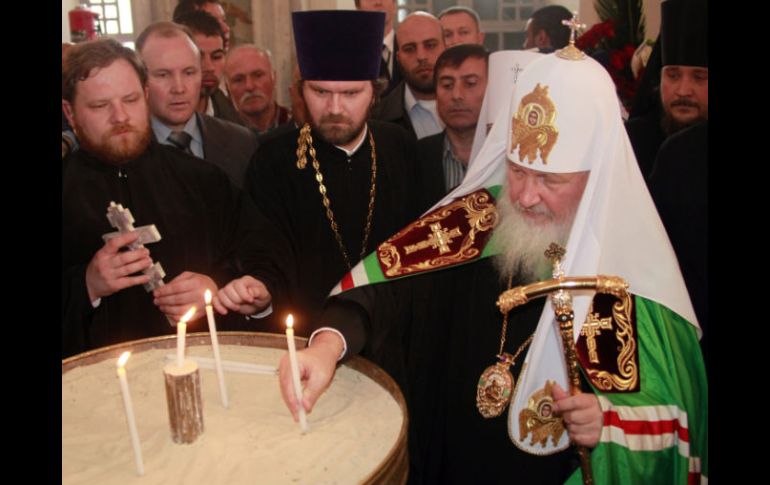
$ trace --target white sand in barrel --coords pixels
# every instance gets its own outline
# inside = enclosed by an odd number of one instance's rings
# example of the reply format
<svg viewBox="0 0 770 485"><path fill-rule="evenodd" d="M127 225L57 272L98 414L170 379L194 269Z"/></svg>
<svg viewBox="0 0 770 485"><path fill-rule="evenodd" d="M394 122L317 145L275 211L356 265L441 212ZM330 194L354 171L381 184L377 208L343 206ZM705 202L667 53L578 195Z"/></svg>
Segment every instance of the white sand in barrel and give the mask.
<svg viewBox="0 0 770 485"><path fill-rule="evenodd" d="M276 376L225 372L231 409L222 408L214 369L200 369L205 431L195 443L183 445L173 443L170 434L163 372L164 358L174 349L154 349L133 354L126 366L146 473L141 478L135 474L134 457L124 411L114 359L74 369L62 375L62 484L163 484L210 485L269 484L353 484L361 481L382 462L397 439L403 420L399 406L386 390L366 376L347 367L340 367L332 384L308 417L310 432L303 436L282 401ZM283 350L225 344L221 349L222 359L277 366ZM212 357L210 346L191 346L187 355Z"/></svg>

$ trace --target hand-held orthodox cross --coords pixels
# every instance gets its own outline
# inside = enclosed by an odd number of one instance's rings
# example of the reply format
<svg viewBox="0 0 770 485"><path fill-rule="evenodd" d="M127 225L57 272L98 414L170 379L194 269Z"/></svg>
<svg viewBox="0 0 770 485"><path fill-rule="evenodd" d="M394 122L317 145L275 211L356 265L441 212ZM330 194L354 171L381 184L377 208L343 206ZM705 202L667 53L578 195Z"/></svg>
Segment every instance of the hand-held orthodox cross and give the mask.
<svg viewBox="0 0 770 485"><path fill-rule="evenodd" d="M129 209L125 208L121 205L111 201L107 211L107 218L112 226L119 230L102 235L105 242L117 236L128 232L135 231L139 233L139 238L133 243L128 246L133 250L141 248L146 244L153 243L158 241L162 238L154 224L133 228L134 219ZM163 279L165 272L159 262L155 262L152 266L142 271L142 273L151 277L149 281L142 286L149 292L163 285Z"/></svg>

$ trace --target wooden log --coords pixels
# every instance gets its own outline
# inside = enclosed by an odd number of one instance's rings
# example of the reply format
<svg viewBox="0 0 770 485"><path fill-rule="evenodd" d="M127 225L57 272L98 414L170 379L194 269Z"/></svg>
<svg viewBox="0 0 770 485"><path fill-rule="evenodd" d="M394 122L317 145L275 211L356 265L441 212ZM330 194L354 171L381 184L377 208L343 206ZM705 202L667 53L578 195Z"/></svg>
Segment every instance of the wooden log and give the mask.
<svg viewBox="0 0 770 485"><path fill-rule="evenodd" d="M169 418L172 440L176 443L185 444L194 442L204 431L202 400L198 365L193 361L185 359L184 366L180 368L175 363L164 366L164 372Z"/></svg>

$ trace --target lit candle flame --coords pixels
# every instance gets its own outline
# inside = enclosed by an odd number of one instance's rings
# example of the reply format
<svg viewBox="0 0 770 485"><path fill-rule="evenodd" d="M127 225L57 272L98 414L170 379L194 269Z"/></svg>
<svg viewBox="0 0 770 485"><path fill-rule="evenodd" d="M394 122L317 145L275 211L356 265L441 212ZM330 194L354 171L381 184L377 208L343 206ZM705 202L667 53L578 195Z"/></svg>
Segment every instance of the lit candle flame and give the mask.
<svg viewBox="0 0 770 485"><path fill-rule="evenodd" d="M196 311L196 307L193 306L183 315L180 321L182 323L187 323L192 317L194 315Z"/></svg>
<svg viewBox="0 0 770 485"><path fill-rule="evenodd" d="M124 367L131 354L131 351L127 351L122 354L121 355L117 362L117 367L120 368Z"/></svg>
<svg viewBox="0 0 770 485"><path fill-rule="evenodd" d="M205 303L206 305L210 305L212 301L212 294L210 290L208 289L205 290L204 297Z"/></svg>
<svg viewBox="0 0 770 485"><path fill-rule="evenodd" d="M292 328L293 326L293 316L290 314L289 314L286 320L286 324L288 328Z"/></svg>

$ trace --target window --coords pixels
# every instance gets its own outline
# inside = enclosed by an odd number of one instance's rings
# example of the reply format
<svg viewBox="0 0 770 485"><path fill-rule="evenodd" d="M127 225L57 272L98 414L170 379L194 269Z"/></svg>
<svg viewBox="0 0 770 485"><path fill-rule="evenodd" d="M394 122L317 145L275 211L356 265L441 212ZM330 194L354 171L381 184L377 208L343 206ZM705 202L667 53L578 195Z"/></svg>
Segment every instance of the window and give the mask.
<svg viewBox="0 0 770 485"><path fill-rule="evenodd" d="M131 0L88 0L87 4L90 10L98 14L99 16L98 20L101 36L114 38L127 47L134 48L134 32L131 7Z"/></svg>
<svg viewBox="0 0 770 485"><path fill-rule="evenodd" d="M485 33L484 45L491 53L498 50L521 49L525 40L526 23L535 10L550 4L561 4L571 10L576 10L579 5L579 0L550 1L546 0L397 0L398 10L398 22L402 21L409 13L419 10L427 11L437 15L443 10L451 6L464 6L472 8L479 14L481 21L481 28Z"/></svg>

